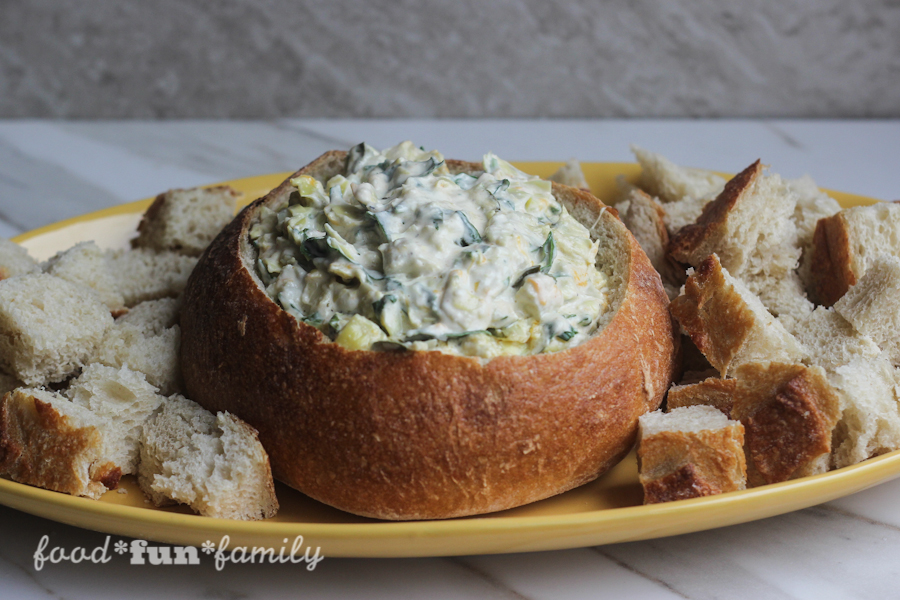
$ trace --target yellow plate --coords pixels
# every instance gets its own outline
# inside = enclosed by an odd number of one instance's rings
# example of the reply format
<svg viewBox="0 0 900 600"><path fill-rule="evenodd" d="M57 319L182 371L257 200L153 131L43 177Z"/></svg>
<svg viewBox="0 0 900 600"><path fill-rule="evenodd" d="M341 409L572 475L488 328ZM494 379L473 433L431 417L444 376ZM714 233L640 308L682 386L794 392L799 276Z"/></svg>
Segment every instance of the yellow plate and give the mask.
<svg viewBox="0 0 900 600"><path fill-rule="evenodd" d="M789 482L704 498L644 506L633 453L599 480L561 495L534 504L486 516L440 521L406 522L382 522L350 515L323 505L279 483L276 491L282 507L276 518L262 522L245 522L199 517L184 507L157 509L150 506L130 476L121 483L127 494L110 491L97 501L73 497L0 479L0 502L12 508L68 524L118 535L185 545L199 545L208 540L218 543L224 534L230 536L232 548L239 545L280 549L301 534L307 545L320 546L324 556L380 557L433 556L517 552L571 548L660 537L714 528L777 515L829 501L900 476L900 450L841 470ZM42 228L15 238L39 258L45 258L80 241L93 239L105 247L125 247L149 200L118 206ZM583 165L588 182L600 199L613 197L617 173L636 178L639 168L634 164L603 163ZM281 173L227 182L252 201L282 181L287 174ZM519 163L521 169L543 176L549 176L562 163ZM844 206L873 203L873 199L833 192L833 196Z"/></svg>

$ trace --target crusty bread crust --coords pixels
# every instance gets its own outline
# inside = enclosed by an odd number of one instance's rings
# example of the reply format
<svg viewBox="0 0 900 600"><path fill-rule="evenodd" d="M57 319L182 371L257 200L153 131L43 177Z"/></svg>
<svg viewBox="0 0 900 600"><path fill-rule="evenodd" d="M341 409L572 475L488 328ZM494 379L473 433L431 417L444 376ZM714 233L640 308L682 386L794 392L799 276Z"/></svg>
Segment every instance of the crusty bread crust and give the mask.
<svg viewBox="0 0 900 600"><path fill-rule="evenodd" d="M670 238L664 222L666 213L656 200L640 189L634 188L629 193L624 202L618 205L620 218L644 250L654 267L658 271L671 298L677 297L677 288L685 282L685 269L676 263L667 252Z"/></svg>
<svg viewBox="0 0 900 600"><path fill-rule="evenodd" d="M58 412L51 404L33 396L26 388L7 393L0 400L0 474L8 475L15 481L47 489L96 499L109 489L116 488L122 473L119 467L110 462L103 462L103 445L101 432L94 425L79 425L66 415Z"/></svg>
<svg viewBox="0 0 900 600"><path fill-rule="evenodd" d="M666 410L670 412L677 408L699 405L711 406L717 409L730 418L738 383L737 379L723 379L716 377L710 377L702 381L693 384L673 386L668 392Z"/></svg>
<svg viewBox="0 0 900 600"><path fill-rule="evenodd" d="M712 254L700 263L695 272L688 277L683 294L670 303L670 310L697 347L722 376L728 375L730 369L744 363L769 360L798 361L804 357L804 350L796 339L770 314L756 297L722 267L717 255Z"/></svg>
<svg viewBox="0 0 900 600"><path fill-rule="evenodd" d="M832 432L840 416L839 401L835 391L827 381L823 369L798 364L752 363L739 366L734 375L739 382L731 417L740 420L745 428L748 485L754 486L784 481L816 473L821 466L827 468L827 458L831 451Z"/></svg>
<svg viewBox="0 0 900 600"><path fill-rule="evenodd" d="M590 341L560 352L527 356L504 356L488 360L430 352L351 351L329 341L318 329L298 321L268 298L254 270L255 254L247 230L261 206L283 203L293 188L286 182L242 211L204 253L187 286L181 320L183 373L189 396L209 410L232 412L258 430L277 478L322 502L359 515L395 520L444 518L498 511L558 494L592 480L619 461L633 445L639 415L658 407L675 371L678 340L661 281L644 253L613 212L588 193L554 183L553 193L603 244L615 246L621 261L607 324ZM346 152L329 152L290 177L305 173L323 179L343 171ZM481 171L479 164L447 161L451 171Z"/></svg>
<svg viewBox="0 0 900 600"><path fill-rule="evenodd" d="M717 256L711 255L699 265L695 273L689 277L684 287L684 293L669 304L671 312L691 338L694 344L721 374L725 375L752 333L757 319L741 297L727 283Z"/></svg>
<svg viewBox="0 0 900 600"><path fill-rule="evenodd" d="M762 174L762 163L758 160L727 182L721 194L713 201L706 205L697 221L680 229L670 240L669 251L673 258L680 262L695 265L711 254L722 249L714 247L726 230L728 217L742 196L750 191L756 181Z"/></svg>
<svg viewBox="0 0 900 600"><path fill-rule="evenodd" d="M857 283L857 278L851 267L851 252L848 223L843 212L821 219L817 223L813 239L813 250L810 263L813 291L816 301L825 306L831 306L845 294L849 288Z"/></svg>
<svg viewBox="0 0 900 600"><path fill-rule="evenodd" d="M640 478L644 491L644 503L648 504L700 497L744 489L744 480L746 468L743 449L743 428L740 423L734 423L720 429L712 429L695 432L663 431L642 439L638 449Z"/></svg>

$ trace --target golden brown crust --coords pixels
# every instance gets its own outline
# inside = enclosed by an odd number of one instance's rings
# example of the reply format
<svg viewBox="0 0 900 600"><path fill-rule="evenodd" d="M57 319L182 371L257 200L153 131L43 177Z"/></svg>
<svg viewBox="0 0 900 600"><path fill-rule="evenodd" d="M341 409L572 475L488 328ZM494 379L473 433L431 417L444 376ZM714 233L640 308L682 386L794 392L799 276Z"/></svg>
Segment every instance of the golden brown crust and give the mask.
<svg viewBox="0 0 900 600"><path fill-rule="evenodd" d="M682 285L686 279L685 268L671 257L668 252L670 237L665 224L666 212L659 202L639 188L634 188L626 198L634 207L635 203L650 209L649 224L653 229L654 241L646 240L654 246L658 244L662 254L655 259L653 255L648 255L665 283L676 287ZM634 234L633 226L637 227L637 223L630 223L626 219L626 223ZM646 251L649 247L642 245Z"/></svg>
<svg viewBox="0 0 900 600"><path fill-rule="evenodd" d="M745 302L727 282L717 255L711 255L699 264L693 276L689 277L684 286L684 293L669 304L671 312L691 338L694 344L720 373L727 373L729 367L750 335L756 322L756 317L747 307Z"/></svg>
<svg viewBox="0 0 900 600"><path fill-rule="evenodd" d="M722 379L715 377L711 377L694 384L675 386L670 389L667 396L667 413L677 408L698 405L705 405L714 407L730 418L737 386L737 379Z"/></svg>
<svg viewBox="0 0 900 600"><path fill-rule="evenodd" d="M284 198L292 189L288 181L242 211L205 252L187 285L182 316L182 364L189 396L211 411L227 410L254 426L270 456L274 476L320 501L357 514L388 519L443 518L496 511L542 499L590 481L619 461L634 443L638 416L658 406L674 372L677 340L659 276L615 214L590 194L555 183L552 190L576 218L595 228L604 243L617 245L628 267L611 322L587 343L561 352L524 357L504 356L488 361L433 352L387 353L349 350L328 341L318 329L297 321L268 298L253 270L253 252L246 230L259 206ZM345 152L329 152L291 177L304 173L323 178L344 170ZM450 170L481 170L479 165L447 160Z"/></svg>
<svg viewBox="0 0 900 600"><path fill-rule="evenodd" d="M728 217L741 198L754 184L762 173L762 163L758 160L727 182L723 190L717 198L705 206L696 222L680 229L671 239L669 245L669 253L677 262L696 265L707 256L715 251L714 244L724 233Z"/></svg>
<svg viewBox="0 0 900 600"><path fill-rule="evenodd" d="M270 461L268 454L256 442L254 453L255 464L253 473L255 486L253 491L254 507L258 512L237 512L227 517L245 520L270 519L276 515L280 507L275 490ZM258 431L244 421L232 414L227 414L226 418L234 424L236 428L242 431L244 436L258 440Z"/></svg>
<svg viewBox="0 0 900 600"><path fill-rule="evenodd" d="M817 223L813 240L813 249L810 262L813 293L817 302L826 306L831 306L844 295L849 288L857 283L857 278L851 269L851 250L847 220L842 213L837 213L832 216L820 219Z"/></svg>
<svg viewBox="0 0 900 600"><path fill-rule="evenodd" d="M674 471L658 479L648 481L643 485L644 495L644 504L660 503L706 496L721 493L716 489L699 474L693 464L689 463L680 467Z"/></svg>
<svg viewBox="0 0 900 600"><path fill-rule="evenodd" d="M100 463L101 433L93 426L79 427L49 404L28 394L27 390L16 390L3 396L0 406L0 474L6 474L15 481L69 494L97 498L109 489L115 488L122 474L119 467L110 462Z"/></svg>
<svg viewBox="0 0 900 600"><path fill-rule="evenodd" d="M148 235L150 230L159 218L159 215L165 205L167 196L167 191L157 195L154 200L144 213L138 225L137 230L139 235L131 242L133 247L140 247L144 238Z"/></svg>
<svg viewBox="0 0 900 600"><path fill-rule="evenodd" d="M741 424L736 423L720 429L694 432L664 431L642 438L638 448L640 479L644 489L644 503L646 504L705 496L743 489L746 470L744 452L742 448L744 431Z"/></svg>
<svg viewBox="0 0 900 600"><path fill-rule="evenodd" d="M758 485L780 482L810 474L810 466L819 458L830 453L832 432L840 415L838 398L821 371L801 365L750 363L739 367L734 374L739 382L731 417L741 421L746 429L745 448L748 461L748 485Z"/></svg>

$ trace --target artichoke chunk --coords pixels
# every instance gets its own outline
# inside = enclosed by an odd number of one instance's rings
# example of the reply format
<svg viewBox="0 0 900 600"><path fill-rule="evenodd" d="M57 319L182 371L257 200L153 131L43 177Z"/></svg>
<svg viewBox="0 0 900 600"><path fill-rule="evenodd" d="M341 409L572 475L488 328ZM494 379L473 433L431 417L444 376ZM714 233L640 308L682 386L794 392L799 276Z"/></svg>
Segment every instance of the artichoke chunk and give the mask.
<svg viewBox="0 0 900 600"><path fill-rule="evenodd" d="M369 350L375 342L387 340L387 336L379 326L370 320L356 313L349 321L340 332L335 340L336 343L350 350Z"/></svg>

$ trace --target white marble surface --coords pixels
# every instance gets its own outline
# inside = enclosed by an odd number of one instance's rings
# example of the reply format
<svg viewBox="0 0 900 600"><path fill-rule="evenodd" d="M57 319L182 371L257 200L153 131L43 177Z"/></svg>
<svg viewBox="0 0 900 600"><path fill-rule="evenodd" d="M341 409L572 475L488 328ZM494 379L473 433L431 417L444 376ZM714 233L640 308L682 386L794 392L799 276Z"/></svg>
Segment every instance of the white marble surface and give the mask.
<svg viewBox="0 0 900 600"><path fill-rule="evenodd" d="M111 118L252 117L530 117L731 116L897 117L900 103L900 12L894 0L794 0L790 2L746 2L739 0L668 0L664 2L597 2L593 0L495 0L491 2L396 2L390 0L307 2L292 0L157 0L153 2L28 0L0 2L0 116L14 117Z"/></svg>
<svg viewBox="0 0 900 600"><path fill-rule="evenodd" d="M894 481L825 505L748 524L656 540L554 552L427 559L325 559L311 573L299 565L228 565L219 573L208 559L199 566L133 566L116 553L108 564L50 564L36 572L32 557L42 536L50 535L51 546L101 546L106 536L0 507L0 599L63 598L328 598L625 598L895 598L900 577L900 481ZM0 235L9 236L76 214L151 195L169 187L203 184L225 179L296 168L324 150L365 140L383 146L405 138L444 150L449 157L474 158L489 148L513 160L551 160L630 161L628 143L635 142L687 164L735 172L759 157L785 176L812 175L822 186L887 199L900 198L900 121L294 121L266 122L84 122L0 121Z"/></svg>

